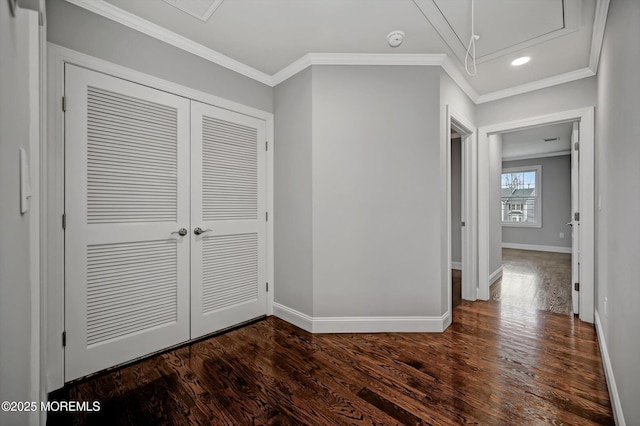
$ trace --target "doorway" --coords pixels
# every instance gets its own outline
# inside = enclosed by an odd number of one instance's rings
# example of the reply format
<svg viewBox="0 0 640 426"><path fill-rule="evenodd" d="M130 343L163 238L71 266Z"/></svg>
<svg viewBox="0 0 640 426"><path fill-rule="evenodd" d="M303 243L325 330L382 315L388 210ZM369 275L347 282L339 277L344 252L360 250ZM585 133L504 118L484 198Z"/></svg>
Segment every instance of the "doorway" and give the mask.
<svg viewBox="0 0 640 426"><path fill-rule="evenodd" d="M451 137L450 141L451 159L450 167L451 173L451 269L451 277L452 309L460 304L462 299L462 193L462 142L461 135L457 133L454 129L451 129Z"/></svg>
<svg viewBox="0 0 640 426"><path fill-rule="evenodd" d="M490 299L491 253L492 229L492 220L501 216L492 215L491 208L496 208L495 203L491 203L491 187L492 166L490 145L500 138L501 134L557 124L578 122L574 129L572 125L570 156L574 171L574 175L571 215L568 219L573 227L565 231L565 239L573 230L574 236L573 241L579 241L571 249L575 262L575 272L571 279L572 296L576 301L577 306L571 309L579 309L580 320L593 323L594 319L594 180L594 108L586 108L484 127L479 129L478 152L478 275L479 282L478 298L485 300ZM579 167L575 168L579 159Z"/></svg>
<svg viewBox="0 0 640 426"><path fill-rule="evenodd" d="M499 144L491 153L495 157L495 167L491 167L491 195L499 200L491 204L492 214L500 216L491 220L492 234L496 234L497 241L490 251L491 271L498 263L499 269L491 274L490 298L503 304L570 315L573 310L572 282L578 282L577 276L572 278L572 196L576 191L572 190L572 160L573 130L577 123L564 122L495 134L491 142Z"/></svg>
<svg viewBox="0 0 640 426"><path fill-rule="evenodd" d="M446 212L447 216L446 261L446 282L449 313L451 314L454 306L461 300L475 300L477 292L477 264L473 255L473 248L476 243L475 235L470 230L469 224L475 220L474 214L476 203L474 198L475 194L473 189L475 172L475 128L471 122L461 114L447 106L446 136L445 143L447 171Z"/></svg>

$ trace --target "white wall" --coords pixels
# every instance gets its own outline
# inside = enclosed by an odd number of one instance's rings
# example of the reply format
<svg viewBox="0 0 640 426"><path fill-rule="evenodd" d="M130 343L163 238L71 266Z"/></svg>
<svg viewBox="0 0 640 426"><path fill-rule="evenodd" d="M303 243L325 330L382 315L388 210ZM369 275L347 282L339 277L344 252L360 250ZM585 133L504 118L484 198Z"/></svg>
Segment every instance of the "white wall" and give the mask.
<svg viewBox="0 0 640 426"><path fill-rule="evenodd" d="M47 41L170 81L268 112L273 112L273 88L172 46L62 0L47 0Z"/></svg>
<svg viewBox="0 0 640 426"><path fill-rule="evenodd" d="M275 276L274 301L313 317L312 187L312 68L308 68L275 87L274 94L275 128L274 167L274 198Z"/></svg>
<svg viewBox="0 0 640 426"><path fill-rule="evenodd" d="M11 17L8 2L0 2L0 186L0 229L2 233L0 240L0 401L30 401L33 397L31 383L38 371L30 368L32 351L38 351L38 347L32 346L32 309L30 273L31 228L29 215L20 215L19 164L19 147L25 148L31 156L38 154L29 150L30 137L29 86L29 59L28 50L29 36L27 11L18 10L16 19ZM29 413L15 413L0 411L0 425L27 425Z"/></svg>
<svg viewBox="0 0 640 426"><path fill-rule="evenodd" d="M479 127L547 114L592 106L596 105L596 77L590 77L571 82L486 103L478 104L476 111L476 122Z"/></svg>
<svg viewBox="0 0 640 426"><path fill-rule="evenodd" d="M506 161L502 163L502 169L535 165L542 165L541 185L542 197L542 228L503 226L502 231L502 242L508 243L571 248L571 228L565 224L571 220L571 155L549 157L512 161ZM564 233L564 239L559 236L560 232Z"/></svg>
<svg viewBox="0 0 640 426"><path fill-rule="evenodd" d="M442 287L441 212L439 207L442 186L439 99L440 69L436 67L368 66L313 66L313 238L314 316L439 316L443 313L441 301Z"/></svg>
<svg viewBox="0 0 640 426"><path fill-rule="evenodd" d="M501 184L502 162L502 136L499 134L489 135L489 169L490 173L489 180L489 212L490 216L489 223L490 228L489 233L489 273L492 275L502 267L502 236L501 205Z"/></svg>
<svg viewBox="0 0 640 426"><path fill-rule="evenodd" d="M638 261L640 250L640 228L636 223L640 214L640 123L640 80L637 75L640 64L640 50L637 45L640 38L640 3L636 0L614 0L610 3L598 75L598 93L596 157L597 194L601 199L602 208L597 213L597 278L596 282L597 308L600 317L624 416L627 426L640 424L640 331L640 265Z"/></svg>

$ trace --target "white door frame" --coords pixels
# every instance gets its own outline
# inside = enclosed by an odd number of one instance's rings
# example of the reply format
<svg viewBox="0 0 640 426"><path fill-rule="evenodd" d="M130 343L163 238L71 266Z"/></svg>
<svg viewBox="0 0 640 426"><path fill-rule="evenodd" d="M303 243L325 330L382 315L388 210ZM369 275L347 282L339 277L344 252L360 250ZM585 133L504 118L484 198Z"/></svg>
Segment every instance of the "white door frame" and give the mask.
<svg viewBox="0 0 640 426"><path fill-rule="evenodd" d="M580 307L580 294L573 283L580 282L580 271L579 267L580 263L580 221L575 219L574 212L579 210L580 205L579 200L580 196L579 191L580 186L579 181L579 173L580 169L579 162L579 156L575 151L575 143L579 142L580 138L580 134L579 123L574 122L572 131L571 140L571 211L569 221L571 225L571 237L572 235L571 248L572 255L571 262L572 306L574 315L579 315Z"/></svg>
<svg viewBox="0 0 640 426"><path fill-rule="evenodd" d="M448 309L452 314L451 264L452 260L451 251L452 242L451 233L452 229L451 214L451 133L452 128L461 135L462 147L462 178L463 198L461 218L465 223L461 233L462 237L462 298L466 300L477 300L477 278L475 257L472 249L476 244L476 235L473 231L474 213L477 202L474 177L476 174L475 169L476 159L475 127L470 120L447 105L446 110L446 166L447 170L446 175L447 199L446 206L447 236L446 261L446 284L448 295Z"/></svg>
<svg viewBox="0 0 640 426"><path fill-rule="evenodd" d="M580 223L580 239L581 243L580 258L580 320L590 323L594 323L595 227L595 123L595 114L594 107L554 113L481 127L478 129L477 198L478 202L477 221L477 230L478 240L477 253L478 265L478 299L489 300L489 226L490 222L489 201L489 155L487 150L489 135L564 122L580 121Z"/></svg>
<svg viewBox="0 0 640 426"><path fill-rule="evenodd" d="M180 96L264 120L266 124L266 134L269 147L267 154L267 211L273 212L273 181L274 122L273 114L134 70L48 42L47 48L47 138L46 149L40 163L40 170L43 182L41 212L43 218L42 271L45 306L43 308L46 326L44 343L46 355L46 391L50 392L64 386L64 349L62 345L62 333L64 329L64 233L61 225L64 209L64 117L61 105L64 92L64 65L68 63L120 78ZM273 221L271 212L267 225L267 278L271 288L274 288ZM267 295L267 315L273 315L273 299L274 291L270 290Z"/></svg>

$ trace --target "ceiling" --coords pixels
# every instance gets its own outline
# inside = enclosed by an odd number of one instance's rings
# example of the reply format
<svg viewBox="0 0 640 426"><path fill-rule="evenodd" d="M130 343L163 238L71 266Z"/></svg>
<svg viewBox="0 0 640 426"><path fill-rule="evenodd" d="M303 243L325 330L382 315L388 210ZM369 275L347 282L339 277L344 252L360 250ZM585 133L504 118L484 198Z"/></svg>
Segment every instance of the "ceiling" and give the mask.
<svg viewBox="0 0 640 426"><path fill-rule="evenodd" d="M574 124L570 122L537 127L502 134L502 156L503 160L511 160L525 158L531 158L556 155L565 155L570 153L571 147L571 135ZM558 138L557 140L549 141L544 140L554 138Z"/></svg>
<svg viewBox="0 0 640 426"><path fill-rule="evenodd" d="M226 56L268 76L278 73L308 53L429 54L446 54L477 95L486 95L551 80L558 82L567 76L568 80L586 76L593 65L592 38L597 7L603 0L475 0L475 31L480 37L476 44L477 75L470 77L464 71L464 58L471 31L471 0L165 0L67 0L90 10L126 17L119 22L140 18L197 44L200 51L204 49ZM211 3L213 12L206 22L169 4L181 1L192 2L205 11ZM401 29L406 35L404 42L399 48L391 48L386 41L387 33ZM531 62L521 67L512 67L509 62L522 55L531 56Z"/></svg>

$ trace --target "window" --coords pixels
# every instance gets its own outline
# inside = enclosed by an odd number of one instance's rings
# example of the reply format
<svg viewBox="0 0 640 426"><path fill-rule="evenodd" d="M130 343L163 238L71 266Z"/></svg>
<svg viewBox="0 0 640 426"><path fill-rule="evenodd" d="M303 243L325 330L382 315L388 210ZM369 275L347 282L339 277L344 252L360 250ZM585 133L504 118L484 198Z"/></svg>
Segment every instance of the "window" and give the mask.
<svg viewBox="0 0 640 426"><path fill-rule="evenodd" d="M532 166L503 169L501 177L501 203L502 207L501 212L503 226L542 227L541 188L541 165Z"/></svg>

